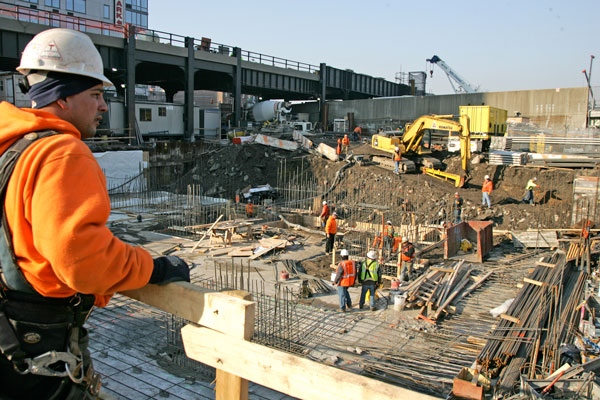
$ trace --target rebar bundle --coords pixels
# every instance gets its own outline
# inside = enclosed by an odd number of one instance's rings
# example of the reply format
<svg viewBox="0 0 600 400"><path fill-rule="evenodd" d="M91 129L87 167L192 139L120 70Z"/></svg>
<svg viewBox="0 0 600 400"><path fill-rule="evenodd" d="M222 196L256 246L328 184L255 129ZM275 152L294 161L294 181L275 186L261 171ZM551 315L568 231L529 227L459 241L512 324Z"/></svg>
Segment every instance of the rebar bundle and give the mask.
<svg viewBox="0 0 600 400"><path fill-rule="evenodd" d="M522 288L506 312L501 315L501 320L476 360L488 377L500 376L499 383L500 390L511 391L522 372L534 377L539 372L547 373L556 368L558 348L562 342L572 338L574 317L573 312L582 297L583 283L586 278L585 273L574 271L571 264L567 262L564 252L557 252L550 257L545 257L525 280ZM530 370L523 370L526 363Z"/></svg>

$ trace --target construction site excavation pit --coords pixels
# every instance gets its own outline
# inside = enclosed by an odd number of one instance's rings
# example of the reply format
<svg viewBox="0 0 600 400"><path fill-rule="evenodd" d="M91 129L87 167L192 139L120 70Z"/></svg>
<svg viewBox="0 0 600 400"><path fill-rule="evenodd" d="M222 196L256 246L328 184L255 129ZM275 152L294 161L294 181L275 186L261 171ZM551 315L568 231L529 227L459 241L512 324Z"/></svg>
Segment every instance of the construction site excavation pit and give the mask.
<svg viewBox="0 0 600 400"><path fill-rule="evenodd" d="M580 220L585 216L594 221L596 197L585 199L573 197L574 181L583 175L598 180L598 170L535 169L474 163L468 187L458 189L424 174L399 174L375 165L361 164L354 157L370 152L369 144L352 143L353 157L334 162L312 152L283 150L258 144L241 145L181 144L170 147L162 144L149 153L149 166L136 175L108 183L113 209L108 225L119 239L145 248L154 256L175 255L189 262L193 284L215 291L239 290L249 293L256 306L252 342L426 395L443 398L456 390L457 378L483 390L485 399L515 393L515 384L533 354L543 369L526 370L527 385L550 374L557 367L560 344L578 337L573 311L589 293L582 282L591 277L579 265L582 257L570 247L579 244ZM180 329L190 322L152 308L119 294L109 306L94 313L89 324L94 356L105 381L104 391L117 398L213 398L215 370L185 356ZM360 285L349 288L353 309L339 313L339 299L331 278L343 249L349 250L349 258L361 264L369 250L376 250L384 279L382 287L377 290L375 311L358 309ZM410 282L399 282L398 248L389 252L380 243L386 221L392 221L398 244L404 237L414 244L417 256ZM325 237L319 217L323 200L338 214L335 252L325 254ZM541 187L534 206L521 203L522 186L535 174ZM495 186L490 209L481 206L481 183L485 174L494 178ZM540 298L539 318L526 321L511 304L530 305ZM292 398L262 386L250 384L250 398ZM461 226L452 223L452 203L457 190L464 201ZM458 157L445 153L438 155L447 169L457 168ZM336 139L325 134L319 141L333 145ZM474 371L482 377L479 381L463 378ZM499 344L513 341L510 351ZM559 272L541 273L540 267Z"/></svg>

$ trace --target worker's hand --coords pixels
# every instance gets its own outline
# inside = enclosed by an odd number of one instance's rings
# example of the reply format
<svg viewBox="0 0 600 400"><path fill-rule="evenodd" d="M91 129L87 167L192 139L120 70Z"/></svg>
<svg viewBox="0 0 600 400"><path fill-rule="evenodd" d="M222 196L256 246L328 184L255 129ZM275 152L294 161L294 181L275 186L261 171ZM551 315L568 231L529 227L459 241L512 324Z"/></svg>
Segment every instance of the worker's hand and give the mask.
<svg viewBox="0 0 600 400"><path fill-rule="evenodd" d="M189 268L186 262L180 258L175 256L162 256L154 259L154 267L149 283L163 285L171 282L182 281L190 282L190 275Z"/></svg>

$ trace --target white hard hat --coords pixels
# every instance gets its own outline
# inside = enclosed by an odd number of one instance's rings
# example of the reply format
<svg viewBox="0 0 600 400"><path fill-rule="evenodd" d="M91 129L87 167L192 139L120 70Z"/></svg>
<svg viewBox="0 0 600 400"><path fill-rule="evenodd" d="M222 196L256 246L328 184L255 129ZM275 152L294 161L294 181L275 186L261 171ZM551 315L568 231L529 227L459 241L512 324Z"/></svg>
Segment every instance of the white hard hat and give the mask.
<svg viewBox="0 0 600 400"><path fill-rule="evenodd" d="M327 201L323 201L322 204L325 205L327 204Z"/></svg>
<svg viewBox="0 0 600 400"><path fill-rule="evenodd" d="M17 71L24 75L28 75L31 71L50 71L84 76L98 79L106 86L113 86L113 84L104 74L102 58L88 35L71 29L55 28L43 31L36 35L26 46L22 54L20 65L17 67ZM31 85L43 81L43 77L36 82L29 81Z"/></svg>
<svg viewBox="0 0 600 400"><path fill-rule="evenodd" d="M372 250L367 253L367 258L372 259L376 259L377 255L375 251L373 250Z"/></svg>
<svg viewBox="0 0 600 400"><path fill-rule="evenodd" d="M537 179L537 177L533 177L533 180L536 181Z"/></svg>
<svg viewBox="0 0 600 400"><path fill-rule="evenodd" d="M385 223L390 225L393 223L389 220Z"/></svg>
<svg viewBox="0 0 600 400"><path fill-rule="evenodd" d="M457 192L455 192L455 196L459 196L459 193Z"/></svg>
<svg viewBox="0 0 600 400"><path fill-rule="evenodd" d="M402 243L404 243L408 242L408 238L407 237L403 237L402 239Z"/></svg>
<svg viewBox="0 0 600 400"><path fill-rule="evenodd" d="M349 254L348 250L344 249L342 249L340 253L341 256L349 256Z"/></svg>
<svg viewBox="0 0 600 400"><path fill-rule="evenodd" d="M490 179L489 175L485 175L484 179L488 179L489 180Z"/></svg>
<svg viewBox="0 0 600 400"><path fill-rule="evenodd" d="M399 147L395 147L395 150L398 151L400 150Z"/></svg>

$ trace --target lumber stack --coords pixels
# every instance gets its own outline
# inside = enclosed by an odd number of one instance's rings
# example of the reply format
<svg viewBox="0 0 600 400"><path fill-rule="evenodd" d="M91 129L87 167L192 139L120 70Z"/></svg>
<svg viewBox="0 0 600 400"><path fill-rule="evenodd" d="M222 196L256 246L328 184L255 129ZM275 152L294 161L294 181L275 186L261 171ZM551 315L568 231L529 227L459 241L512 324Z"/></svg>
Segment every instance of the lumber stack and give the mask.
<svg viewBox="0 0 600 400"><path fill-rule="evenodd" d="M489 165L526 165L528 161L528 157L527 153L523 152L518 152L499 150L490 150L488 157L489 157Z"/></svg>
<svg viewBox="0 0 600 400"><path fill-rule="evenodd" d="M447 312L446 308L457 301L464 296L463 292L467 286L471 281L471 266L463 261L459 261L448 268L432 267L429 272L421 276L412 283L407 289L407 294L406 307L421 307L419 318L429 320L432 322L436 320L441 316L442 312Z"/></svg>

